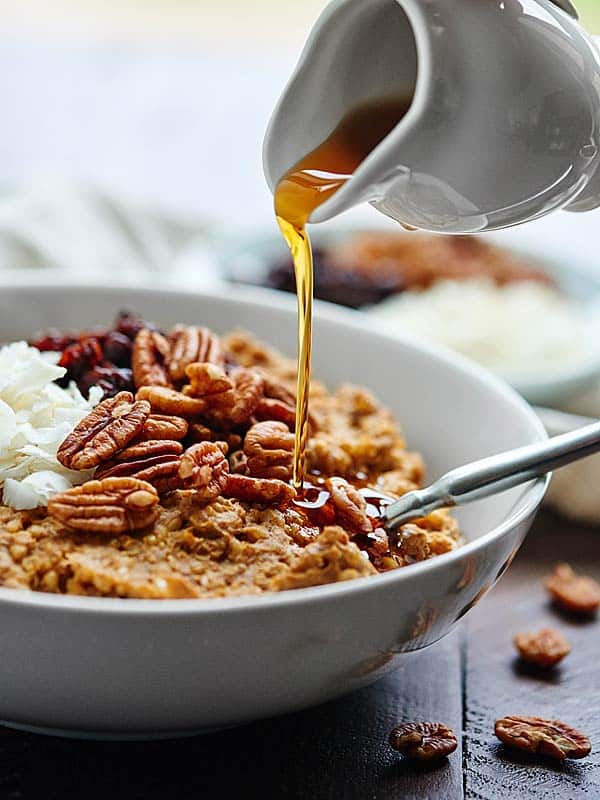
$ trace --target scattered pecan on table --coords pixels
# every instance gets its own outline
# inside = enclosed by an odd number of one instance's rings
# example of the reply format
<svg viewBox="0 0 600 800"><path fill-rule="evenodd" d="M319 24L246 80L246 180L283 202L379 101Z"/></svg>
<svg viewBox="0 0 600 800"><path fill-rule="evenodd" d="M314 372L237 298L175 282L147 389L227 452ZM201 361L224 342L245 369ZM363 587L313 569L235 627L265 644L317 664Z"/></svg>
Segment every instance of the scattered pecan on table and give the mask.
<svg viewBox="0 0 600 800"><path fill-rule="evenodd" d="M576 574L568 564L560 564L555 567L552 575L546 579L545 585L554 602L560 607L569 612L582 615L594 615L600 606L600 584L591 577Z"/></svg>
<svg viewBox="0 0 600 800"><path fill-rule="evenodd" d="M145 401L135 400L130 392L121 392L114 397L104 400L93 409L74 429L61 444L57 453L57 459L65 467L76 470L85 470L90 469L109 459L121 450L141 432L150 413L150 404Z"/></svg>
<svg viewBox="0 0 600 800"><path fill-rule="evenodd" d="M115 535L136 532L148 528L155 522L158 515L158 494L155 488L148 483L134 478L120 477L101 480L92 480L57 495L50 499L48 505L48 513L70 529Z"/></svg>
<svg viewBox="0 0 600 800"><path fill-rule="evenodd" d="M587 736L571 726L559 720L547 720L537 717L515 716L505 717L496 721L495 726L495 734L504 744L533 754L537 754L560 760L567 758L579 759L588 755L591 750L591 745Z"/></svg>
<svg viewBox="0 0 600 800"><path fill-rule="evenodd" d="M412 760L426 761L444 758L456 750L458 742L456 737L452 730L442 723L438 722L412 722L399 725L392 730L389 736L389 743L392 748Z"/></svg>
<svg viewBox="0 0 600 800"><path fill-rule="evenodd" d="M570 645L561 633L550 628L546 628L534 633L522 633L514 636L514 644L522 660L540 667L552 667L564 659L570 653Z"/></svg>

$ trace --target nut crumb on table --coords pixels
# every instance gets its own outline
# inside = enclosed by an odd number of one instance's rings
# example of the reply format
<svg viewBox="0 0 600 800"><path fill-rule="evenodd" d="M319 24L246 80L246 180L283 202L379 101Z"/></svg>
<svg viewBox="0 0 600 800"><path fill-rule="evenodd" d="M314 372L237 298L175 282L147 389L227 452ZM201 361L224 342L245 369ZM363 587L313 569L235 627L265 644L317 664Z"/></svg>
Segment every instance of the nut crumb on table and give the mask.
<svg viewBox="0 0 600 800"><path fill-rule="evenodd" d="M560 564L555 567L553 574L545 580L545 586L554 601L559 607L568 612L584 616L590 616L596 613L600 605L600 584L591 577L579 575L567 564Z"/></svg>
<svg viewBox="0 0 600 800"><path fill-rule="evenodd" d="M119 344L119 370L131 370L130 385L123 389L116 380L102 386L105 398L78 421L57 450L57 467L72 479L79 466L86 469L79 484L52 496L47 507L20 511L0 505L0 584L6 587L85 595L151 598L237 596L319 585L366 576L409 565L456 548L461 540L457 524L447 511L438 511L388 537L363 492L375 491L393 498L422 485L425 470L420 455L406 451L404 439L392 416L366 389L345 385L330 393L319 381L312 381L307 470L315 495L327 494L327 501L309 509L295 503L298 495L290 484L293 441L296 364L242 332L219 337L205 328L179 325L166 335L130 315L121 315L115 332L94 332L95 346L88 344L92 334L62 336L56 333L33 341L48 350L61 349L71 377L85 393L96 369L112 370L105 359Z"/></svg>
<svg viewBox="0 0 600 800"><path fill-rule="evenodd" d="M591 752L591 745L589 739L586 735L569 725L559 720L547 720L537 717L530 717L514 715L505 717L496 721L495 726L495 734L506 745L534 754L545 756L557 760L568 758L576 759L583 758Z"/></svg>
<svg viewBox="0 0 600 800"><path fill-rule="evenodd" d="M514 643L522 660L541 667L552 667L564 659L570 653L570 646L564 636L558 631L549 628L545 628L535 633L520 633L515 636Z"/></svg>
<svg viewBox="0 0 600 800"><path fill-rule="evenodd" d="M428 761L441 759L449 755L456 750L458 743L456 736L452 730L442 723L436 722L412 722L399 725L392 730L389 736L389 743L391 747L410 759L418 761Z"/></svg>

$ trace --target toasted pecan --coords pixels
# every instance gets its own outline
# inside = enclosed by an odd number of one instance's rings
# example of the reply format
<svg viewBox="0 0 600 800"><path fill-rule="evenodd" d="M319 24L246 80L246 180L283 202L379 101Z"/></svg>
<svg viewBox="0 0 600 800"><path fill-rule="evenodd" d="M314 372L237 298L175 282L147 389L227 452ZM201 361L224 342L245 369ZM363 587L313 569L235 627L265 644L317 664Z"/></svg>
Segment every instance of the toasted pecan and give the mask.
<svg viewBox="0 0 600 800"><path fill-rule="evenodd" d="M572 613L583 615L593 615L600 606L600 585L592 577L577 575L568 564L558 564L553 573L545 582L546 588L557 605Z"/></svg>
<svg viewBox="0 0 600 800"><path fill-rule="evenodd" d="M229 465L226 456L226 446L222 443L202 442L187 449L183 455L179 467L179 478L184 488L195 490L196 496L205 502L210 502L221 495L227 483Z"/></svg>
<svg viewBox="0 0 600 800"><path fill-rule="evenodd" d="M143 400L135 400L130 392L121 392L114 397L106 399L95 407L74 429L64 440L57 451L57 459L65 467L76 470L85 470L90 469L111 458L126 446L132 440L140 434L150 413L150 404Z"/></svg>
<svg viewBox="0 0 600 800"><path fill-rule="evenodd" d="M185 438L189 429L189 423L183 418L178 416L161 414L150 414L144 425L141 436L143 439L150 440L166 439L179 441Z"/></svg>
<svg viewBox="0 0 600 800"><path fill-rule="evenodd" d="M140 400L147 400L151 407L153 413L172 415L187 418L192 418L202 413L206 408L206 404L204 400L186 396L185 394L169 387L153 386L144 386L138 390L136 397Z"/></svg>
<svg viewBox="0 0 600 800"><path fill-rule="evenodd" d="M48 513L69 528L81 531L110 534L114 535L139 531L149 527L155 522L158 514L158 494L151 484L127 476L90 481L55 496L49 500Z"/></svg>
<svg viewBox="0 0 600 800"><path fill-rule="evenodd" d="M543 755L558 760L569 758L579 759L587 756L591 750L591 745L587 736L571 726L559 720L547 720L537 717L530 717L514 715L497 720L495 724L495 734L505 744L530 753Z"/></svg>
<svg viewBox="0 0 600 800"><path fill-rule="evenodd" d="M223 496L235 498L244 502L264 504L290 502L296 495L295 489L290 485L280 480L261 478L257 478L239 474L230 474L223 492Z"/></svg>
<svg viewBox="0 0 600 800"><path fill-rule="evenodd" d="M436 722L412 722L399 725L392 730L389 737L390 746L410 759L421 761L427 761L444 758L456 750L458 742L456 737L452 730L442 723Z"/></svg>
<svg viewBox="0 0 600 800"><path fill-rule="evenodd" d="M157 490L161 494L177 489L180 485L178 474L183 447L180 442L167 440L156 440L154 441L144 441L131 445L121 452L113 459L100 465L96 472L95 477L99 479L114 477L130 477L145 481L153 485Z"/></svg>
<svg viewBox="0 0 600 800"><path fill-rule="evenodd" d="M527 662L542 667L552 667L564 659L570 653L570 647L564 636L559 632L549 628L545 628L536 633L522 633L514 636L514 644L521 658Z"/></svg>
<svg viewBox="0 0 600 800"><path fill-rule="evenodd" d="M170 353L168 360L168 367L171 378L176 382L183 382L186 378L186 368L193 362L208 362L222 367L224 363L224 355L219 337L207 328L187 325L176 325L169 335Z"/></svg>
<svg viewBox="0 0 600 800"><path fill-rule="evenodd" d="M367 503L365 499L355 487L343 478L335 477L326 480L326 486L330 493L339 524L353 531L363 533L371 533L373 529L372 523L367 515Z"/></svg>
<svg viewBox="0 0 600 800"><path fill-rule="evenodd" d="M132 356L132 367L134 383L137 389L146 386L170 386L171 382L166 367L166 362L169 357L169 342L160 332L144 328L138 332L134 342Z"/></svg>
<svg viewBox="0 0 600 800"><path fill-rule="evenodd" d="M252 476L268 478L275 478L287 481L291 478L293 464L294 436L284 423L273 421L265 421L254 424L248 431L244 441L244 452L247 457L247 473Z"/></svg>

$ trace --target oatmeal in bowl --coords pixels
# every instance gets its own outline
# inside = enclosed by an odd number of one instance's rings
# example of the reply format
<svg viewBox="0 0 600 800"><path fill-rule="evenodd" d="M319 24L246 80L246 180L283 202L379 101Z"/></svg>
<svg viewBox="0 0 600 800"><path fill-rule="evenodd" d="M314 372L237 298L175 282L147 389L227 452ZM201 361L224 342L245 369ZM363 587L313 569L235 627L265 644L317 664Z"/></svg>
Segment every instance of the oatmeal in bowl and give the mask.
<svg viewBox="0 0 600 800"><path fill-rule="evenodd" d="M241 330L220 336L204 325L176 324L166 330L126 312L110 328L79 332L48 331L0 350L0 398L4 420L0 433L2 500L0 507L0 586L55 593L130 598L208 598L260 594L334 583L400 569L454 550L461 542L458 524L448 512L438 511L389 534L384 530L380 512L386 503L423 484L424 464L420 454L409 451L397 421L368 389L346 384L329 391L322 382L312 381L305 482L301 490L292 483L295 413L296 363Z"/></svg>
<svg viewBox="0 0 600 800"><path fill-rule="evenodd" d="M436 643L480 599L511 562L543 497L547 481L539 480L457 510L455 518L437 514L405 530L401 541L384 542L377 518L379 495L394 497L424 480L428 483L455 466L545 437L536 415L514 392L484 371L446 352L380 333L354 315L324 305L317 309L314 335L314 379L310 423L308 481L317 486L298 498L288 479L294 363L270 350L274 342L282 353L296 352L294 299L261 290L194 292L125 288L55 285L6 287L0 296L0 342L32 342L3 348L12 365L2 372L0 415L2 442L0 465L4 504L0 511L0 642L2 646L0 718L10 723L95 736L165 736L234 724L308 707L370 683L401 665L407 653ZM96 329L99 349L91 343L65 351L80 340L33 338L35 330L89 331L111 319L119 307L138 309L146 320L156 320L166 341L177 323L207 328L218 336L225 353L223 362L185 374L189 364L174 366L173 385L136 387L132 345L139 332L125 326L124 339ZM221 414L237 407L243 383L228 388L241 369L261 374L264 412L223 427ZM109 437L84 422L108 401L115 424ZM218 376L223 395L210 414L199 387ZM268 499L234 495L247 481L278 488ZM162 376L163 355L139 361L135 370ZM277 423L277 447L267 448L262 429L248 434L259 423ZM163 341L151 331L142 338L143 353L160 352ZM109 481L105 494L98 494L95 482ZM87 442L71 438L80 425ZM108 458L105 444L122 448ZM40 691L40 675L52 691ZM408 447L394 419L401 421Z"/></svg>

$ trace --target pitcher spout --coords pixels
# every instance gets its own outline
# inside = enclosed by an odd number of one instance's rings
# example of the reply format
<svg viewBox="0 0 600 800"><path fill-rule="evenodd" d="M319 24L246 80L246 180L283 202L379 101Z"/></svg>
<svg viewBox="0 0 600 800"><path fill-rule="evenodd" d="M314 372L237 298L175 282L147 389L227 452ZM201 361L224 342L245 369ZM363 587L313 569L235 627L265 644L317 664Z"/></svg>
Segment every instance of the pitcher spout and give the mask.
<svg viewBox="0 0 600 800"><path fill-rule="evenodd" d="M408 113L359 166L341 188L313 212L310 222L322 222L366 200L396 220L427 230L451 233L477 232L514 225L567 206L580 211L600 204L600 65L595 47L575 20L569 0L452 0L334 0L317 22L295 72L276 109L267 132L264 149L265 172L271 188L292 167L326 139L349 111L363 104L393 96L411 98Z"/></svg>
<svg viewBox="0 0 600 800"><path fill-rule="evenodd" d="M335 0L324 11L313 29L294 74L285 88L268 126L263 147L263 165L268 184L272 190L287 171L326 139L349 112L374 100L401 97L416 101L418 93L426 97L430 91L423 84L425 77L422 65L417 65L417 48L421 53L421 59L428 48L427 33L418 9L415 14L416 20L411 20L407 9L396 0ZM353 181L352 193L339 192L314 215L314 222L334 216L359 202L370 200L375 187L371 185L358 196L357 182ZM411 11L418 8L418 3L408 2Z"/></svg>

